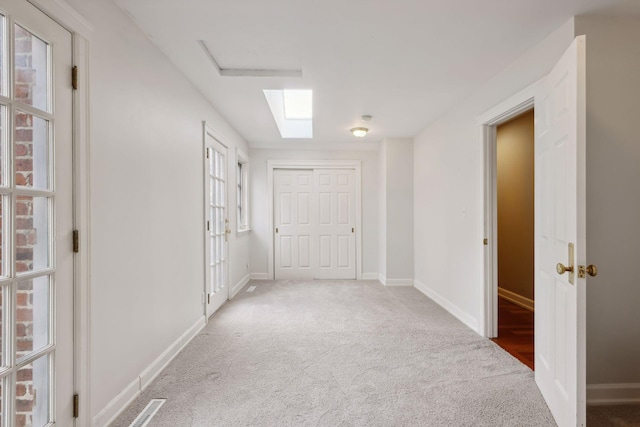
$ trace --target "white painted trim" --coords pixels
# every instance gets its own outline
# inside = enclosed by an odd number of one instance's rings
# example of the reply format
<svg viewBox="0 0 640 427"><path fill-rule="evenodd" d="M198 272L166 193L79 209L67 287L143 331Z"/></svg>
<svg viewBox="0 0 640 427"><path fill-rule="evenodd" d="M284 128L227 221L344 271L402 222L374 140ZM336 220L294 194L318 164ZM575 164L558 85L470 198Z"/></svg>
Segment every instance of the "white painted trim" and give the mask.
<svg viewBox="0 0 640 427"><path fill-rule="evenodd" d="M377 273L362 273L361 279L359 280L378 280L379 276L379 274Z"/></svg>
<svg viewBox="0 0 640 427"><path fill-rule="evenodd" d="M417 280L414 280L414 287L443 308L471 329L476 332L482 335L482 331L479 328L479 322L472 316L424 284Z"/></svg>
<svg viewBox="0 0 640 427"><path fill-rule="evenodd" d="M384 286L386 285L386 276L385 276L381 273L380 272L377 276L377 280Z"/></svg>
<svg viewBox="0 0 640 427"><path fill-rule="evenodd" d="M251 273L250 276L251 280L270 280L269 275L268 273Z"/></svg>
<svg viewBox="0 0 640 427"><path fill-rule="evenodd" d="M62 26L72 33L80 36L89 41L91 40L91 36L94 31L93 25L71 6L63 0L26 0L52 18Z"/></svg>
<svg viewBox="0 0 640 427"><path fill-rule="evenodd" d="M139 377L127 385L127 386L93 418L93 427L103 427L107 426L113 422L121 412L131 404L135 398L139 396L140 392L140 381Z"/></svg>
<svg viewBox="0 0 640 427"><path fill-rule="evenodd" d="M91 301L91 223L90 202L91 198L90 167L90 136L91 132L90 109L90 41L94 28L83 16L63 0L27 0L72 34L72 45L73 64L78 66L78 89L73 92L73 202L74 228L79 230L79 253L74 255L74 390L80 397L79 417L74 421L76 426L91 425Z"/></svg>
<svg viewBox="0 0 640 427"><path fill-rule="evenodd" d="M479 181L484 183L483 189L484 215L483 222L484 236L488 241L483 254L484 260L484 287L480 322L482 335L489 338L497 337L498 331L498 277L497 241L498 237L497 228L497 182L496 165L497 161L496 136L497 126L533 108L535 94L540 84L541 79L490 109L475 120L479 128L479 136L484 158Z"/></svg>
<svg viewBox="0 0 640 427"><path fill-rule="evenodd" d="M180 352L206 325L206 318L203 316L173 343L134 380L128 385L97 414L93 420L93 427L105 427L112 423L127 407L166 367Z"/></svg>
<svg viewBox="0 0 640 427"><path fill-rule="evenodd" d="M202 121L203 129L203 142L201 155L203 160L202 178L203 180L203 227L202 231L203 235L204 251L204 282L203 282L205 298L202 299L204 310L204 314L207 321L222 304L214 310L207 297L209 294L208 284L211 272L209 267L210 259L209 233L207 229L207 224L209 213L209 199L210 195L209 182L209 160L206 155L208 149L215 150L214 145L207 142L208 136L225 149L225 163L224 168L226 175L225 179L224 204L226 208L226 219L229 220L230 216L229 195L231 184L231 177L229 165L231 156L229 152L230 148L224 135L205 121ZM224 243L225 256L224 275L226 280L225 284L229 293L225 302L231 298L231 293L229 280L230 256L230 243L228 237ZM237 216L237 212L234 208L234 217ZM235 180L235 173L232 178ZM234 165L236 160L234 156Z"/></svg>
<svg viewBox="0 0 640 427"><path fill-rule="evenodd" d="M414 282L413 279L391 279L385 278L384 286L391 287L399 287L410 286L414 286Z"/></svg>
<svg viewBox="0 0 640 427"><path fill-rule="evenodd" d="M499 296L517 305L530 311L535 311L535 304L534 300L528 298L503 288L498 287L498 296Z"/></svg>
<svg viewBox="0 0 640 427"><path fill-rule="evenodd" d="M357 160L267 160L267 166L268 238L268 279L275 279L274 266L274 216L273 196L274 190L273 186L274 182L273 176L275 169L355 169L356 188L356 280L362 280L362 184L361 161Z"/></svg>
<svg viewBox="0 0 640 427"><path fill-rule="evenodd" d="M74 325L75 330L74 347L74 391L81 397L79 403L79 416L76 420L75 426L89 425L91 421L91 395L92 391L91 374L91 350L92 346L91 321L91 214L90 135L91 130L90 93L90 66L89 43L86 38L78 34L73 34L73 63L78 66L78 88L73 95L73 128L74 196L74 228L79 231L79 252L74 257L75 276L74 283L75 288L74 305L75 316Z"/></svg>
<svg viewBox="0 0 640 427"><path fill-rule="evenodd" d="M634 404L640 404L640 383L623 383L619 384L593 384L587 385L587 405L611 405Z"/></svg>
<svg viewBox="0 0 640 427"><path fill-rule="evenodd" d="M251 279L251 274L248 274L243 278L236 284L230 289L230 293L229 298L231 300L242 289Z"/></svg>

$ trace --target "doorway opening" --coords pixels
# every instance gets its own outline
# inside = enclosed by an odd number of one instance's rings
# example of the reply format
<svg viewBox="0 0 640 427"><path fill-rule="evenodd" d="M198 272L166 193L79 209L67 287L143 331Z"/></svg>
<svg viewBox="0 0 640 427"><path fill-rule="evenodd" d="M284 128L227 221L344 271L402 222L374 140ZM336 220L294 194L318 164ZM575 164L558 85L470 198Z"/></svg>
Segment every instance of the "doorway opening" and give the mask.
<svg viewBox="0 0 640 427"><path fill-rule="evenodd" d="M498 298L497 323L497 336L492 340L531 369L534 370L534 164L534 111L531 109L496 126L495 140L496 156L495 168L496 186L495 200L497 215L497 294Z"/></svg>

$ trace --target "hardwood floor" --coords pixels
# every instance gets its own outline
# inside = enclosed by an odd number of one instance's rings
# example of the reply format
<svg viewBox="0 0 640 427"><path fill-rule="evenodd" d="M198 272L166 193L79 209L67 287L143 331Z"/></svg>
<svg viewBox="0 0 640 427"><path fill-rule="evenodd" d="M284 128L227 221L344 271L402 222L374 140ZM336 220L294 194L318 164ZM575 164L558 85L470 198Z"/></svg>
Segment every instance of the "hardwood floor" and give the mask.
<svg viewBox="0 0 640 427"><path fill-rule="evenodd" d="M530 368L534 370L534 313L526 309L520 307L500 297L498 299L498 337L493 339L493 341Z"/></svg>

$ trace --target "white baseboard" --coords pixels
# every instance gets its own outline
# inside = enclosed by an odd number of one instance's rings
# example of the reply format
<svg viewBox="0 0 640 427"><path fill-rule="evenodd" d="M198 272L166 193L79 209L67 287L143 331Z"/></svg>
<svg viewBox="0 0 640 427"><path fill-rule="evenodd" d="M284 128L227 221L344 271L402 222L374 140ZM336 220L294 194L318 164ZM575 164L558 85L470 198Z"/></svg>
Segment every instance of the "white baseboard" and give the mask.
<svg viewBox="0 0 640 427"><path fill-rule="evenodd" d="M253 280L270 280L268 273L251 273L250 275L250 279Z"/></svg>
<svg viewBox="0 0 640 427"><path fill-rule="evenodd" d="M624 383L620 384L593 384L587 385L587 405L611 405L634 404L640 404L640 383Z"/></svg>
<svg viewBox="0 0 640 427"><path fill-rule="evenodd" d="M362 273L361 278L361 280L378 280L379 276L378 273Z"/></svg>
<svg viewBox="0 0 640 427"><path fill-rule="evenodd" d="M414 279L392 279L386 278L384 284L384 286L391 287L413 286L414 285L413 280Z"/></svg>
<svg viewBox="0 0 640 427"><path fill-rule="evenodd" d="M201 318L173 343L156 359L133 381L113 399L93 418L93 427L103 427L107 426L115 420L127 407L162 371L176 356L202 329L206 324L206 320L203 315Z"/></svg>
<svg viewBox="0 0 640 427"><path fill-rule="evenodd" d="M424 284L417 280L414 280L414 287L438 304L470 328L479 334L479 325L478 321L463 310Z"/></svg>
<svg viewBox="0 0 640 427"><path fill-rule="evenodd" d="M498 287L498 295L503 298L521 307L534 312L535 305L534 300L525 297L503 288Z"/></svg>
<svg viewBox="0 0 640 427"><path fill-rule="evenodd" d="M230 294L229 299L231 299L248 283L251 279L251 274L248 274L243 278L235 285L230 289Z"/></svg>

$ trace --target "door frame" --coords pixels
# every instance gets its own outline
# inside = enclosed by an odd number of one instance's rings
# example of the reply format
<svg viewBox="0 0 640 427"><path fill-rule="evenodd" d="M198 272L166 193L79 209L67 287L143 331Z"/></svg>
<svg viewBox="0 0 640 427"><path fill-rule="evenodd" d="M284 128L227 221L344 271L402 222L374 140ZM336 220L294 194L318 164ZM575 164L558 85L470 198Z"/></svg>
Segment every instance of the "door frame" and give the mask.
<svg viewBox="0 0 640 427"><path fill-rule="evenodd" d="M63 0L26 0L71 33L72 39L72 64L78 67L78 87L72 93L73 183L73 217L74 229L79 231L79 252L74 254L74 388L79 397L78 418L74 419L76 426L92 425L91 402L91 338L90 334L91 322L91 270L91 219L90 206L91 194L90 171L90 45L94 28L85 18Z"/></svg>
<svg viewBox="0 0 640 427"><path fill-rule="evenodd" d="M304 170L323 169L348 169L355 170L356 192L356 280L362 280L362 196L361 161L357 160L267 160L267 200L268 222L268 279L275 280L274 251L274 203L273 199L274 195L274 169L300 169Z"/></svg>
<svg viewBox="0 0 640 427"><path fill-rule="evenodd" d="M204 288L202 300L205 320L208 324L210 314L207 312L208 308L208 280L209 261L207 258L207 247L209 243L208 239L209 235L207 228L207 223L209 215L208 192L206 185L209 175L209 160L206 155L207 149L207 135L212 138L226 149L225 164L226 177L225 178L225 201L227 212L227 218L229 218L229 183L230 179L229 156L229 146L224 136L205 121L203 121L203 149L202 153L203 159L203 168L202 172L203 180L203 228L204 244L203 248L204 272ZM226 240L225 265L225 272L227 283L226 287L228 292L227 301L231 298L230 280L229 271L230 253L229 249L230 245L228 240Z"/></svg>
<svg viewBox="0 0 640 427"><path fill-rule="evenodd" d="M498 259L497 252L498 248L497 239L498 234L497 207L497 127L502 124L534 108L535 94L542 80L539 80L486 112L477 118L476 122L479 127L480 140L483 151L482 178L484 205L483 214L484 240L484 280L480 327L480 332L484 337L493 338L498 337Z"/></svg>

